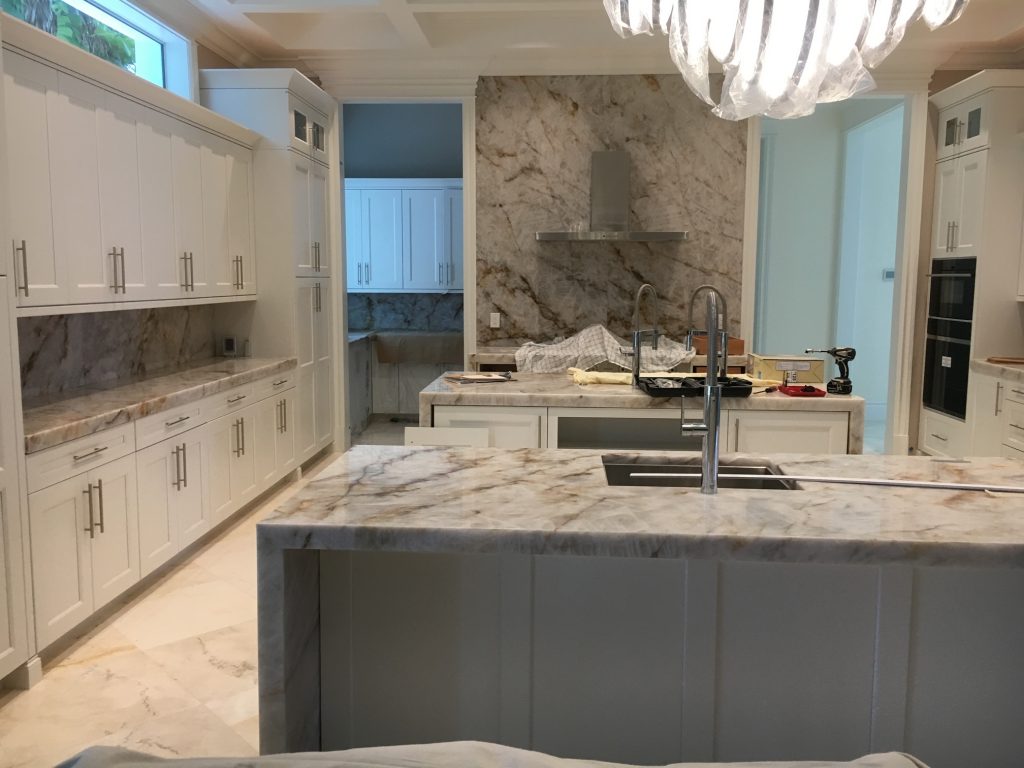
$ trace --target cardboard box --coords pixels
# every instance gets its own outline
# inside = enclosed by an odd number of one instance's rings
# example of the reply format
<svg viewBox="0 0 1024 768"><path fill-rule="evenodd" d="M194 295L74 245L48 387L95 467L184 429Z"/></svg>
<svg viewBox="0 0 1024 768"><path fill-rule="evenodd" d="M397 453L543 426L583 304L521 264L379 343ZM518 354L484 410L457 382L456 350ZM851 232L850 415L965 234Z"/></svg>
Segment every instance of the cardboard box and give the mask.
<svg viewBox="0 0 1024 768"><path fill-rule="evenodd" d="M756 378L780 381L784 381L786 371L796 371L796 383L824 383L825 367L825 361L819 358L809 356L763 355L751 354L751 375Z"/></svg>

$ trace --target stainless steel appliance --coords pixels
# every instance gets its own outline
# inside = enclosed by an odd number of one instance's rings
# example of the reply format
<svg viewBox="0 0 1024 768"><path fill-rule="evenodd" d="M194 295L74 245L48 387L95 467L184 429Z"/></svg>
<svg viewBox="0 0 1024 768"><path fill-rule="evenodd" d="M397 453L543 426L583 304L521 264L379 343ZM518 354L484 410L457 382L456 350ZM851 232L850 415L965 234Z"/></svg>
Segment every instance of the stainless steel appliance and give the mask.
<svg viewBox="0 0 1024 768"><path fill-rule="evenodd" d="M976 271L976 258L939 258L933 259L930 278L924 374L923 402L925 407L960 419L966 418L967 393Z"/></svg>

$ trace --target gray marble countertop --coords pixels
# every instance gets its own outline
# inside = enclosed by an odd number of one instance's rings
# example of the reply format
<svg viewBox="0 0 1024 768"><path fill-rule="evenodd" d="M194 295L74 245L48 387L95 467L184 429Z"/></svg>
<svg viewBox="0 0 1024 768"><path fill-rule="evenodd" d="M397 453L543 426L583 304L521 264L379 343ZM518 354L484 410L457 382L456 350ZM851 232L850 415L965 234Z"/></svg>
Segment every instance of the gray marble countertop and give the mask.
<svg viewBox="0 0 1024 768"><path fill-rule="evenodd" d="M462 384L451 382L439 377L422 390L419 397L421 426L430 426L431 407L442 405L573 407L648 408L679 409L679 398L653 398L629 385L577 385L568 374L514 373L511 381L493 384ZM863 419L864 399L855 395L849 396L827 395L823 397L807 398L791 397L778 392L768 393L761 392L745 398L726 397L722 399L722 409L800 411L812 410L850 412ZM695 409L702 407L701 398L691 398Z"/></svg>
<svg viewBox="0 0 1024 768"><path fill-rule="evenodd" d="M970 370L979 373L1020 382L1024 383L1024 365L1012 365L991 363L986 360L980 359L972 359L970 363Z"/></svg>
<svg viewBox="0 0 1024 768"><path fill-rule="evenodd" d="M27 401L24 410L25 449L28 454L206 397L249 382L295 368L297 364L296 358L216 358L198 362L187 369L146 378L109 389L75 390L66 399L35 405Z"/></svg>
<svg viewBox="0 0 1024 768"><path fill-rule="evenodd" d="M338 458L311 483L258 526L260 550L310 549L541 554L596 556L724 559L782 562L855 563L1024 567L1024 497L1012 494L808 483L796 491L724 490L712 497L693 489L607 486L599 451L526 449L520 450L359 446ZM1024 461L984 458L954 462L926 457L766 455L788 474L991 483L1024 487Z"/></svg>

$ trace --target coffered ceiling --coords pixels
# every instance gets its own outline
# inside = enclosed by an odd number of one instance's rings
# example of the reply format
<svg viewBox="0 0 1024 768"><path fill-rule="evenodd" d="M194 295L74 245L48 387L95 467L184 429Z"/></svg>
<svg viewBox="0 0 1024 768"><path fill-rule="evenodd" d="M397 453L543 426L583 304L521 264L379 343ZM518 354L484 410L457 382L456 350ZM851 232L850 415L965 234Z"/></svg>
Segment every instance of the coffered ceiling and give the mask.
<svg viewBox="0 0 1024 768"><path fill-rule="evenodd" d="M600 0L179 0L173 3L143 0L138 3L236 64L295 67L320 78L325 89L340 97L357 93L387 95L394 90L410 91L419 83L435 91L470 81L480 74L672 73L664 37L621 39L612 31ZM989 66L1024 67L1024 2L1020 0L973 0L958 23L932 33L919 21L879 71L882 79L926 76L936 69L974 69Z"/></svg>

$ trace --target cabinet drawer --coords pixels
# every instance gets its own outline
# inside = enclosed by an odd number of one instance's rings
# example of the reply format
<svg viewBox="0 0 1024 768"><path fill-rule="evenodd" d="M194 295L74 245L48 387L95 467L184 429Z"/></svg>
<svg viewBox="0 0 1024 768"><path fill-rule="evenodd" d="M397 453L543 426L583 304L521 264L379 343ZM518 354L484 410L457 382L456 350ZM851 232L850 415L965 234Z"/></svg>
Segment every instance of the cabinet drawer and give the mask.
<svg viewBox="0 0 1024 768"><path fill-rule="evenodd" d="M1003 444L1019 450L1024 450L1024 404L1008 401L1006 405L1005 414L1006 420L1004 424Z"/></svg>
<svg viewBox="0 0 1024 768"><path fill-rule="evenodd" d="M197 401L140 419L135 422L135 436L137 449L141 450L164 440L201 425L204 421L201 401Z"/></svg>
<svg viewBox="0 0 1024 768"><path fill-rule="evenodd" d="M966 454L969 441L966 423L926 410L922 412L920 439L920 448L930 455L935 455L953 457L961 457Z"/></svg>
<svg viewBox="0 0 1024 768"><path fill-rule="evenodd" d="M135 430L133 424L127 424L85 437L29 455L26 460L28 484L28 493L32 493L127 455L135 452Z"/></svg>
<svg viewBox="0 0 1024 768"><path fill-rule="evenodd" d="M253 387L253 394L252 401L257 402L274 395L295 387L294 369L283 373L279 374L254 382Z"/></svg>
<svg viewBox="0 0 1024 768"><path fill-rule="evenodd" d="M1010 381L1003 379L1003 395L1005 403L1015 403L1024 405L1024 383L1014 381Z"/></svg>
<svg viewBox="0 0 1024 768"><path fill-rule="evenodd" d="M1000 455L1004 458L1011 458L1024 461L1024 450L1017 449L1010 446L1005 445L1001 447Z"/></svg>
<svg viewBox="0 0 1024 768"><path fill-rule="evenodd" d="M252 384L247 384L207 398L202 401L202 415L204 421L211 421L227 414L235 412L255 402Z"/></svg>

